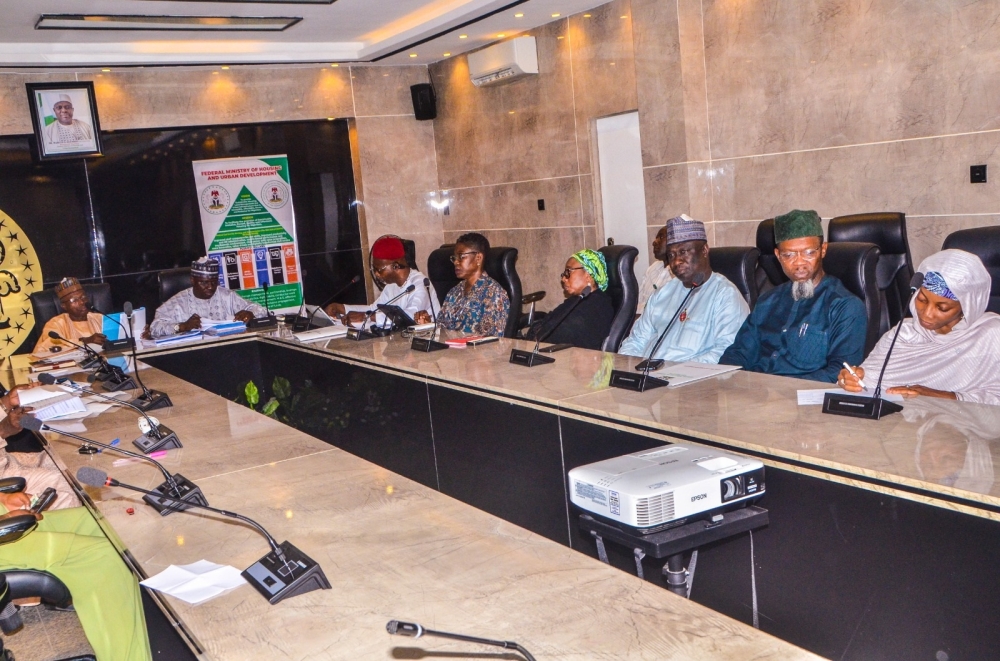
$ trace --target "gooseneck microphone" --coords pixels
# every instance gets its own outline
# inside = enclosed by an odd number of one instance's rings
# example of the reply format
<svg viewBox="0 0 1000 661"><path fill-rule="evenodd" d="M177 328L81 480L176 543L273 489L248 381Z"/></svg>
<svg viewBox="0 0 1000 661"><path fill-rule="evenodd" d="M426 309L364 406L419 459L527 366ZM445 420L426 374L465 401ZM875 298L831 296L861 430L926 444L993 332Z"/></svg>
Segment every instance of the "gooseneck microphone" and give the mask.
<svg viewBox="0 0 1000 661"><path fill-rule="evenodd" d="M158 409L172 407L172 402L167 394L160 391L147 389L140 376L135 342L132 346L133 372L135 380L141 389L143 393L131 401L132 405L144 411L156 410ZM127 300L123 306L129 325L129 333L134 339L133 316L133 305Z"/></svg>
<svg viewBox="0 0 1000 661"><path fill-rule="evenodd" d="M99 314L117 324L122 329L124 337L117 340L106 340L104 344L104 349L109 350L126 349L134 346L135 341L130 332L126 331L125 327L120 320L113 316L105 313L99 310L92 304L88 304L87 311Z"/></svg>
<svg viewBox="0 0 1000 661"><path fill-rule="evenodd" d="M355 275L349 282L339 289L332 295L318 306L308 315L304 329L298 329L298 319L293 326L293 330L308 330L311 328L312 320L318 311L334 301L337 297L353 285L359 282L363 278L359 275Z"/></svg>
<svg viewBox="0 0 1000 661"><path fill-rule="evenodd" d="M273 605L286 598L306 593L316 589L330 589L330 584L318 564L287 541L278 544L265 528L255 521L240 514L199 503L181 501L163 494L159 494L131 485L123 483L111 477L104 471L87 466L78 469L75 479L86 485L96 487L118 487L173 501L182 505L205 510L238 520L251 526L264 536L272 549L268 554L242 572L242 576Z"/></svg>
<svg viewBox="0 0 1000 661"><path fill-rule="evenodd" d="M435 307L434 295L432 291L429 278L424 277L423 285L428 295L428 299L431 307L432 317L434 327L429 338L422 338L414 337L411 342L411 349L424 352L430 352L449 348L447 344L436 340L439 328L438 321L438 316Z"/></svg>
<svg viewBox="0 0 1000 661"><path fill-rule="evenodd" d="M399 299L408 294L416 290L416 284L411 284L397 295L384 304L377 304L376 307L383 306L388 306L394 304ZM391 329L394 322L388 315L383 312L386 322L392 322L387 326L383 323L381 330L385 331Z"/></svg>
<svg viewBox="0 0 1000 661"><path fill-rule="evenodd" d="M544 356L538 353L541 341L550 336L572 313L580 303L592 293L592 289L589 285L584 288L579 296L569 307L566 313L547 331L536 336L536 342L531 352L520 349L512 349L509 360L510 363L530 367L542 364L555 363L555 358L548 356Z"/></svg>
<svg viewBox="0 0 1000 661"><path fill-rule="evenodd" d="M161 423L157 423L141 408L130 402L123 401L93 390L85 388L68 379L58 379L51 374L41 373L38 381L44 385L54 385L61 382L68 387L82 393L99 397L119 406L123 406L136 411L146 420L149 430L133 441L134 445L147 454L157 450L163 450L174 449L183 447L176 433Z"/></svg>
<svg viewBox="0 0 1000 661"><path fill-rule="evenodd" d="M859 395L853 395L831 392L825 393L822 412L826 413L878 420L882 417L903 410L903 406L881 398L881 390L883 378L895 344L906 318L901 318L896 328L882 365L876 386L871 397ZM904 309L908 309L909 305L917 291L923 286L924 274L918 272L913 275L910 282L911 294Z"/></svg>
<svg viewBox="0 0 1000 661"><path fill-rule="evenodd" d="M685 308L690 298L706 280L705 273L696 273L692 279L692 285L682 302L678 307L665 328L654 344L646 360L637 365L635 369L643 371L644 377L654 363L657 369L662 365L664 361L653 359L653 357L669 331L678 318L681 313Z"/></svg>
<svg viewBox="0 0 1000 661"><path fill-rule="evenodd" d="M111 365L103 356L84 345L79 344L65 338L55 331L49 331L48 336L52 339L59 340L81 349L92 358L81 365L85 369L90 369L96 364L100 365L94 375L94 379L110 384L106 389L113 391L136 388L137 386L134 380L125 374L121 368L115 365Z"/></svg>
<svg viewBox="0 0 1000 661"><path fill-rule="evenodd" d="M185 508L190 503L205 505L208 503L199 487L180 474L171 475L161 463L150 457L96 441L59 429L48 426L33 416L27 415L22 417L21 423L24 428L33 431L46 431L62 435L82 442L81 451L86 447L98 447L127 456L143 460L153 464L158 468L165 478L165 482L154 489L142 499L164 517Z"/></svg>
<svg viewBox="0 0 1000 661"><path fill-rule="evenodd" d="M261 284L263 290L265 314L263 317L256 317L245 324L248 330L265 330L272 329L277 327L277 319L271 311L269 305L269 299L268 297L270 285L267 281Z"/></svg>
<svg viewBox="0 0 1000 661"><path fill-rule="evenodd" d="M517 651L528 661L535 661L534 657L524 648L516 642L494 640L446 632L427 629L418 624L394 620L390 620L386 626L387 632L392 635L400 635L415 638L419 638L424 635L437 637L490 646Z"/></svg>

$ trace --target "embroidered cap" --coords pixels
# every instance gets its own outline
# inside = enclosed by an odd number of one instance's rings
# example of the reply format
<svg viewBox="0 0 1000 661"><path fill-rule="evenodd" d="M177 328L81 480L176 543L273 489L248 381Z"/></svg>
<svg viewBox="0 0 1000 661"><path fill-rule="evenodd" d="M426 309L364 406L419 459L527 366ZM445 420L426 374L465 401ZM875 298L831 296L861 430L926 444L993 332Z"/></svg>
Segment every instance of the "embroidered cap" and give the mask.
<svg viewBox="0 0 1000 661"><path fill-rule="evenodd" d="M666 240L666 244L669 245L691 241L707 241L707 235L704 223L682 214L667 221L666 226L667 233Z"/></svg>
<svg viewBox="0 0 1000 661"><path fill-rule="evenodd" d="M218 277L220 270L220 265L218 260L206 257L204 257L192 263L191 268L191 275L198 276Z"/></svg>

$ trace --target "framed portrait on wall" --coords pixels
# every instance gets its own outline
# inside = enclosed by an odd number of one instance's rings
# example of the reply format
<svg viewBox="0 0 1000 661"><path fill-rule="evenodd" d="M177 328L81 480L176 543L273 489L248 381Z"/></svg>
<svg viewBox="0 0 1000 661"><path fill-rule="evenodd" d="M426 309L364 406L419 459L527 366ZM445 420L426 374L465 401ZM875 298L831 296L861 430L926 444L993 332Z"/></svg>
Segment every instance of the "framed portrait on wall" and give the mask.
<svg viewBox="0 0 1000 661"><path fill-rule="evenodd" d="M93 82L61 82L57 83L26 83L29 105L39 159L44 160L68 159L102 155L99 122Z"/></svg>

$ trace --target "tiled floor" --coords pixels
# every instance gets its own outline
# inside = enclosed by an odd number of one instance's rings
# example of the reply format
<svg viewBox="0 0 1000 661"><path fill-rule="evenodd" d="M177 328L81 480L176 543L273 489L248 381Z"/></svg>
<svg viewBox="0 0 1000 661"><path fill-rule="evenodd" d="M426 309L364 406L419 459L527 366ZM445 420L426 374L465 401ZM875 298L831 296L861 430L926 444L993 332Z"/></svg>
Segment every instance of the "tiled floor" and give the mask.
<svg viewBox="0 0 1000 661"><path fill-rule="evenodd" d="M21 613L25 627L11 636L4 636L3 641L5 646L14 652L18 661L53 661L93 652L75 613L50 610L42 606L21 608Z"/></svg>

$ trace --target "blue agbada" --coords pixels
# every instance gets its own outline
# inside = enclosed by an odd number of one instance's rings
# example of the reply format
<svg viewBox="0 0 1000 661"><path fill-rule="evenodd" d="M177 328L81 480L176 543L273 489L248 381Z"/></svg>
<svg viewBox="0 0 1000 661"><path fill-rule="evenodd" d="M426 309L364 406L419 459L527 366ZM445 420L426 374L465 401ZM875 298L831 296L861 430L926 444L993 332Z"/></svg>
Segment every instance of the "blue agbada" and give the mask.
<svg viewBox="0 0 1000 661"><path fill-rule="evenodd" d="M826 275L817 287L812 297L795 301L791 293L792 283L787 282L763 295L739 331L733 344L721 355L720 364L739 365L745 370L834 383L845 362L854 365L863 358L867 324L867 317L862 301L848 291L836 277Z"/></svg>

